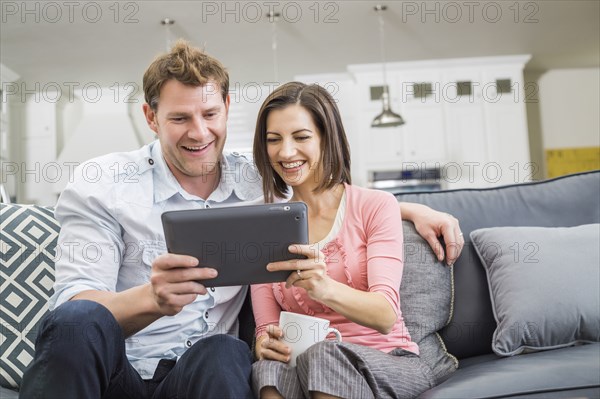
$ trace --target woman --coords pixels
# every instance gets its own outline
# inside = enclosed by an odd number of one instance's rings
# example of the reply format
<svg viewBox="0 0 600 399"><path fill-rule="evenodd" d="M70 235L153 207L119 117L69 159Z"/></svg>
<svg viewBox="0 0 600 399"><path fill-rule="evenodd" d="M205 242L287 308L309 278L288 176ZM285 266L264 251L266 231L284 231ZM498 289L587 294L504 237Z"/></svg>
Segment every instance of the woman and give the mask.
<svg viewBox="0 0 600 399"><path fill-rule="evenodd" d="M292 82L277 88L266 100L259 113L254 141L254 159L263 178L264 197L269 201L285 198L289 186L294 191L290 201L303 201L308 205L309 245L290 246L290 252L305 255L307 259L268 264L268 270L295 270L285 283L256 285L252 287L252 300L257 327L256 356L260 360L253 365L253 383L256 393L262 397L413 397L433 386L431 370L418 358L418 347L411 340L400 313L399 289L402 272L402 225L397 202L392 194L351 186L349 147L337 106L328 92L319 86ZM296 369L288 366L290 350L281 340L282 332L277 325L281 310L305 314L328 319L343 335L344 343L326 341L316 344L298 357Z"/></svg>

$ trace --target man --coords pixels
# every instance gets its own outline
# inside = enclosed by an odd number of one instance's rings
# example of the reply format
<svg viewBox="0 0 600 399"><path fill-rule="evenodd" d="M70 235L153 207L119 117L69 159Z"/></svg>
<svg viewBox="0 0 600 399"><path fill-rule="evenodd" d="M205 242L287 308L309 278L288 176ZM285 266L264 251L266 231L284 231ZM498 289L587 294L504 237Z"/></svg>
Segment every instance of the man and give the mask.
<svg viewBox="0 0 600 399"><path fill-rule="evenodd" d="M237 338L237 317L247 292L247 287L205 288L200 281L216 276L216 271L208 268L197 268L198 260L192 257L166 253L160 215L169 210L205 208L263 201L261 182L248 176L254 171L251 161L238 154L223 153L230 100L228 95L229 77L220 62L183 42L178 42L170 53L157 58L144 73L143 83L146 103L143 108L148 124L159 140L130 153L111 154L92 160L78 168L74 181L62 193L56 208L56 216L62 226L59 240L60 256L56 264L55 293L50 301L51 312L41 324L35 357L23 378L21 398L116 398L184 397L193 398L230 397L252 397L249 380L252 361L248 346ZM451 263L460 253L462 242L457 221L450 216L415 204L402 204L403 214L414 222L432 245L440 234L453 245L447 257ZM92 162L100 177L88 179L84 172Z"/></svg>

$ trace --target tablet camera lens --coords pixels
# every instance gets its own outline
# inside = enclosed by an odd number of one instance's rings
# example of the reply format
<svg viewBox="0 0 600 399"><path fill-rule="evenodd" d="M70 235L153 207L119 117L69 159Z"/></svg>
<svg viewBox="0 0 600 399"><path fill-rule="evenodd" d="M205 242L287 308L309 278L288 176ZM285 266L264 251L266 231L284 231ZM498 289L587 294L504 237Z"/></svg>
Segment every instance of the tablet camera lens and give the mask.
<svg viewBox="0 0 600 399"><path fill-rule="evenodd" d="M282 208L286 211L289 211L291 209L290 206L285 206Z"/></svg>

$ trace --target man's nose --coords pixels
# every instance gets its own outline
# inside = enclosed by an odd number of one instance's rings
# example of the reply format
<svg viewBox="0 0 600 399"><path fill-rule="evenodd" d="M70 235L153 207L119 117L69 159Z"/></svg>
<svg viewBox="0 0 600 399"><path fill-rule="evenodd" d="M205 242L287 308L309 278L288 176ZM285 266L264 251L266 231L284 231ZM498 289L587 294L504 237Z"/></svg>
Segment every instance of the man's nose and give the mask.
<svg viewBox="0 0 600 399"><path fill-rule="evenodd" d="M188 136L193 139L199 141L203 141L203 139L210 135L210 132L207 125L207 122L201 118L196 117L192 119L192 123L188 132Z"/></svg>

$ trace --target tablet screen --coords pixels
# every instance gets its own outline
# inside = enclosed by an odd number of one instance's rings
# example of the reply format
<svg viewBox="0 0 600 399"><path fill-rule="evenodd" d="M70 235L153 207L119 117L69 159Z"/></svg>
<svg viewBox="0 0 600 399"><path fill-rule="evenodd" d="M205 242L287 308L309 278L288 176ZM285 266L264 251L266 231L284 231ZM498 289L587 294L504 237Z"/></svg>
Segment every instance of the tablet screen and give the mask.
<svg viewBox="0 0 600 399"><path fill-rule="evenodd" d="M163 226L168 252L193 256L199 260L201 267L210 267L216 269L219 274L216 278L204 280L200 282L207 287L232 286L286 281L290 271L268 272L265 266L271 262L301 258L302 256L292 254L287 250L290 244L308 244L307 206L301 202L285 203L175 211L164 212L162 216Z"/></svg>

